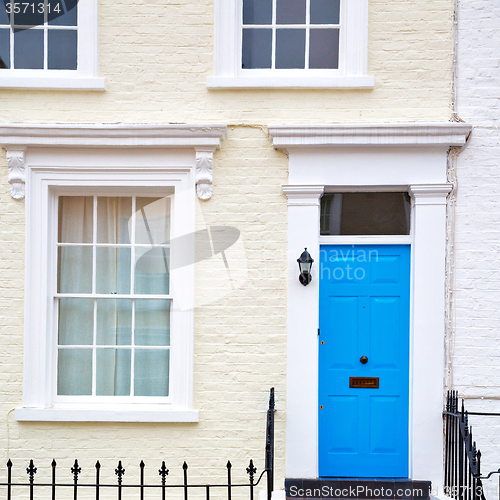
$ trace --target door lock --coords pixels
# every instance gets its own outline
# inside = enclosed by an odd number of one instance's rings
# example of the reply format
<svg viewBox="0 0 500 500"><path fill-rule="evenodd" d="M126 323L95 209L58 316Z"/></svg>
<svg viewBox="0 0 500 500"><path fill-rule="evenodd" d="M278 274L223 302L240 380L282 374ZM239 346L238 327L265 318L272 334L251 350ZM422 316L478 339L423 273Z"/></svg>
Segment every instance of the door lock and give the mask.
<svg viewBox="0 0 500 500"><path fill-rule="evenodd" d="M368 361L368 360L367 356L362 356L360 357L360 361L362 364L366 364Z"/></svg>

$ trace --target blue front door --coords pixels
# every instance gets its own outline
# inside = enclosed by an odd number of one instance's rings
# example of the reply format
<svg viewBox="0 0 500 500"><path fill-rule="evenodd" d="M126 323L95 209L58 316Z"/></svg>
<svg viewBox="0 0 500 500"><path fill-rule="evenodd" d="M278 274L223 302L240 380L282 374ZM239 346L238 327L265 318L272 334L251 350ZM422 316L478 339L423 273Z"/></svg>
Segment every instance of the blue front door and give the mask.
<svg viewBox="0 0 500 500"><path fill-rule="evenodd" d="M319 391L319 476L324 477L408 477L409 356L410 245L326 245L321 247L319 269L320 280Z"/></svg>

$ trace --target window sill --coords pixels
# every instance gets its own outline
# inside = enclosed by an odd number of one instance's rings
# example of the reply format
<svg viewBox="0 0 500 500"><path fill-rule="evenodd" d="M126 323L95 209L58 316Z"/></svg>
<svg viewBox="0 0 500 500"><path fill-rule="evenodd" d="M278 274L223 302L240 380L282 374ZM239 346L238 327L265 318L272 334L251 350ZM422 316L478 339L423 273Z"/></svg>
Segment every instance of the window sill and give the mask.
<svg viewBox="0 0 500 500"><path fill-rule="evenodd" d="M82 407L78 408L74 406L70 408L17 408L15 411L15 417L17 421L70 421L74 422L78 421L85 422L199 422L198 410L182 410L151 408L132 408L133 405L113 406L110 405L106 408L90 408Z"/></svg>
<svg viewBox="0 0 500 500"><path fill-rule="evenodd" d="M27 89L50 90L80 90L105 91L105 78L94 77L38 76L34 77L16 76L0 76L0 88L9 89Z"/></svg>
<svg viewBox="0 0 500 500"><path fill-rule="evenodd" d="M280 89L370 89L374 88L374 76L349 76L327 77L285 77L281 76L271 77L207 77L207 89L271 89L275 88Z"/></svg>

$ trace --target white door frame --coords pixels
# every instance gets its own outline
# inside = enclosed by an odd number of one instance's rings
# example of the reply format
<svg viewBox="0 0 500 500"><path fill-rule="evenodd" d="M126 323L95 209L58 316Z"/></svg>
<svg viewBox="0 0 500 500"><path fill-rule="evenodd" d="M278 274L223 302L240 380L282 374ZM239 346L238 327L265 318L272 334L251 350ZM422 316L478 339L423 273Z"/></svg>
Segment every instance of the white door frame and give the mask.
<svg viewBox="0 0 500 500"><path fill-rule="evenodd" d="M297 259L305 246L318 264L320 243L395 243L399 238L319 237L319 212L320 198L325 191L408 191L412 198L412 234L405 239L412 244L410 351L410 430L409 475L411 479L431 480L434 488L442 489L443 467L442 417L443 397L445 316L446 202L446 198L452 186L447 181L447 154L450 146L463 146L471 128L466 124L435 123L431 124L397 124L293 125L268 127L274 147L289 154L289 182L281 187L288 198L288 322L286 475L290 478L316 478L318 474L318 428L317 424L318 350L317 337L319 298L319 281L313 270L313 281L306 288L299 283Z"/></svg>

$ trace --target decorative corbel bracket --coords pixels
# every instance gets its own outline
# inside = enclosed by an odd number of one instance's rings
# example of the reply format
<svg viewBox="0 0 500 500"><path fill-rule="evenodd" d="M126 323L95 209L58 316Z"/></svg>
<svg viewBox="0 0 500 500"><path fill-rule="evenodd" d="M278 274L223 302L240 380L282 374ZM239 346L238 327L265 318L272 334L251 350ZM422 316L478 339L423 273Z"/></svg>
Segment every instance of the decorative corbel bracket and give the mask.
<svg viewBox="0 0 500 500"><path fill-rule="evenodd" d="M6 157L8 169L8 180L10 187L10 191L11 197L17 200L22 200L25 196L25 156L26 148L21 148L17 147L16 149L7 149L7 153Z"/></svg>
<svg viewBox="0 0 500 500"><path fill-rule="evenodd" d="M196 160L195 181L198 199L206 201L212 197L213 187L213 157L214 149L196 149Z"/></svg>

